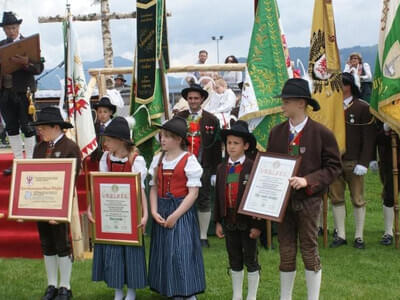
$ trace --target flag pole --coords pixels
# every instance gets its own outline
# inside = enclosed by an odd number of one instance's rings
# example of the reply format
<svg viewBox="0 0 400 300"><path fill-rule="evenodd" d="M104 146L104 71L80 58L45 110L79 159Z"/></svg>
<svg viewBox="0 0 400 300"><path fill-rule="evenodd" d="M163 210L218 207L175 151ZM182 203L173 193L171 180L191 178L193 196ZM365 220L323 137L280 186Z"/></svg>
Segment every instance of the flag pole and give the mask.
<svg viewBox="0 0 400 300"><path fill-rule="evenodd" d="M82 236L82 232L79 214L78 198L76 186L75 185L75 189L72 206L72 217L70 225L71 234L73 249L73 255L75 259L80 260L84 259L84 249ZM68 52L69 40L70 24L69 22L71 13L70 10L70 5L67 0L66 8L67 7L66 31L65 48L64 47L65 52L65 92L65 102L67 110L67 116L70 121L69 109L68 88L68 70L69 60ZM72 133L74 136L76 142L77 140L76 128L74 128ZM72 104L75 106L75 103Z"/></svg>
<svg viewBox="0 0 400 300"><path fill-rule="evenodd" d="M395 230L395 246L398 250L399 246L399 216L398 195L398 180L399 172L398 168L397 147L398 147L397 142L397 135L395 131L391 129L392 156L393 158L393 188L394 204L394 208Z"/></svg>

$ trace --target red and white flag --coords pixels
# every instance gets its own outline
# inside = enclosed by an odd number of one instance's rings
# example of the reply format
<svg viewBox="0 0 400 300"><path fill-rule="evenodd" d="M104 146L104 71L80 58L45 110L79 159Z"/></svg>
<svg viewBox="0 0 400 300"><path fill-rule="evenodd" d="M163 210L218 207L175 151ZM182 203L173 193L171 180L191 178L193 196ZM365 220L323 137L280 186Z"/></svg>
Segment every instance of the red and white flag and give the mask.
<svg viewBox="0 0 400 300"><path fill-rule="evenodd" d="M74 133L71 138L78 144L82 153L82 160L97 148L96 136L90 104L90 93L88 90L82 63L80 55L77 35L73 28L72 18L70 17L64 23L65 66L66 70L66 94L68 105L68 116L69 120L74 127Z"/></svg>

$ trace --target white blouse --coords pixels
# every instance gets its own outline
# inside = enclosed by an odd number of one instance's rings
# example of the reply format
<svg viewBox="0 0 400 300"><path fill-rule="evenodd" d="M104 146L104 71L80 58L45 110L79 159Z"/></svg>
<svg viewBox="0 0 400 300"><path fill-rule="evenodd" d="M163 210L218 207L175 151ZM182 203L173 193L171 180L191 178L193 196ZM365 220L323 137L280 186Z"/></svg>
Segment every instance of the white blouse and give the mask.
<svg viewBox="0 0 400 300"><path fill-rule="evenodd" d="M203 170L197 159L193 154L188 157L187 163L184 169L186 176L188 180L186 184L187 187L201 187L201 178ZM162 161L163 169L167 169L169 170L174 169L179 162L184 156L188 152L184 152L173 160L167 161L165 155ZM149 169L149 173L152 177L150 181L150 186L155 186L154 179L154 171L158 164L160 157L161 153L160 153L154 156L151 164Z"/></svg>
<svg viewBox="0 0 400 300"><path fill-rule="evenodd" d="M140 173L141 177L141 186L144 190L145 187L145 184L144 184L147 174L146 162L142 156L138 155L135 159L131 169L131 172L136 173ZM102 156L99 163L99 171L102 172L108 172L107 157L107 156L109 152L105 151ZM124 163L128 161L128 157L123 158L119 158L110 153L110 160L114 162L120 162Z"/></svg>

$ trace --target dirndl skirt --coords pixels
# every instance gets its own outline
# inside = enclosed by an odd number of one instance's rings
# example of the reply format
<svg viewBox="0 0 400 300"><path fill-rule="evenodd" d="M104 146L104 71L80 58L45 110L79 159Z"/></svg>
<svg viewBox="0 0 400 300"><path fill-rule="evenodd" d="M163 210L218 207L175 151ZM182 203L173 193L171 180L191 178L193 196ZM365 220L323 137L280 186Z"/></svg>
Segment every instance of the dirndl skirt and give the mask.
<svg viewBox="0 0 400 300"><path fill-rule="evenodd" d="M92 272L92 281L105 281L108 287L113 288L122 289L126 283L128 288L137 289L144 288L147 284L147 277L145 251L145 247L143 246L138 247L134 246L116 245L96 244L95 243Z"/></svg>
<svg viewBox="0 0 400 300"><path fill-rule="evenodd" d="M183 215L178 220L173 228L165 228L153 221L150 249L149 266L149 285L151 289L162 295L169 297L187 297L204 292L205 288L205 275L202 251L200 241L199 227L196 215L196 211L193 206ZM158 198L158 212L165 220L181 203L184 198L175 198L171 195L167 198Z"/></svg>

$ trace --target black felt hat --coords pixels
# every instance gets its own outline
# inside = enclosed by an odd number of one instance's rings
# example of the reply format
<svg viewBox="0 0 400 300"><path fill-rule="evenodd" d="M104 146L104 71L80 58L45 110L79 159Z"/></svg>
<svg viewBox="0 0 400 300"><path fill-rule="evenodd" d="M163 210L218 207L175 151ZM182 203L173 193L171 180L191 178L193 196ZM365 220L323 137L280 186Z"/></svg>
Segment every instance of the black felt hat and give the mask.
<svg viewBox="0 0 400 300"><path fill-rule="evenodd" d="M93 105L93 107L96 111L99 107L104 107L109 108L112 112L113 115L116 111L116 106L112 104L109 97L107 96L103 96L98 102Z"/></svg>
<svg viewBox="0 0 400 300"><path fill-rule="evenodd" d="M232 125L230 129L225 129L221 131L221 137L225 144L226 144L226 142L227 136L231 135L241 137L247 142L250 144L249 150L253 150L256 148L256 144L257 144L255 136L249 131L247 122L240 120L238 120Z"/></svg>
<svg viewBox="0 0 400 300"><path fill-rule="evenodd" d="M37 115L37 120L34 122L30 122L29 124L30 126L47 125L59 125L62 129L73 128L72 124L68 123L70 122L65 122L62 116L59 108L54 106L48 106L50 107L45 107L38 112Z"/></svg>
<svg viewBox="0 0 400 300"><path fill-rule="evenodd" d="M3 27L8 25L21 24L23 20L18 18L16 14L10 11L11 12L4 12L3 15L3 19L1 24L0 22L0 26Z"/></svg>
<svg viewBox="0 0 400 300"><path fill-rule="evenodd" d="M185 119L177 116L161 125L156 125L157 128L163 129L171 132L182 138L185 142L186 144L190 144L187 140L187 132L188 128L187 127L187 123Z"/></svg>
<svg viewBox="0 0 400 300"><path fill-rule="evenodd" d="M123 74L119 74L113 79L116 80L118 79L124 81L122 82L126 82L126 81Z"/></svg>
<svg viewBox="0 0 400 300"><path fill-rule="evenodd" d="M308 81L305 80L300 78L291 78L286 81L282 89L282 91L280 95L276 96L276 98L280 98L285 99L290 98L299 99L303 99L307 100L307 104L311 106L313 109L313 111L317 111L321 108L319 104L316 100L311 97Z"/></svg>
<svg viewBox="0 0 400 300"><path fill-rule="evenodd" d="M345 72L343 73L342 74L342 81L344 85L350 85L351 87L351 91L353 96L359 98L361 95L359 87L356 85L354 76L351 73Z"/></svg>
<svg viewBox="0 0 400 300"><path fill-rule="evenodd" d="M182 97L187 100L188 93L191 92L199 92L201 96L203 99L204 101L208 96L208 92L202 88L199 84L191 84L190 87L183 89L181 93Z"/></svg>
<svg viewBox="0 0 400 300"><path fill-rule="evenodd" d="M131 138L131 132L129 126L128 121L123 117L118 116L118 117L113 118L109 125L106 127L104 133L101 135L119 139L124 141L131 145L135 145L134 144Z"/></svg>

